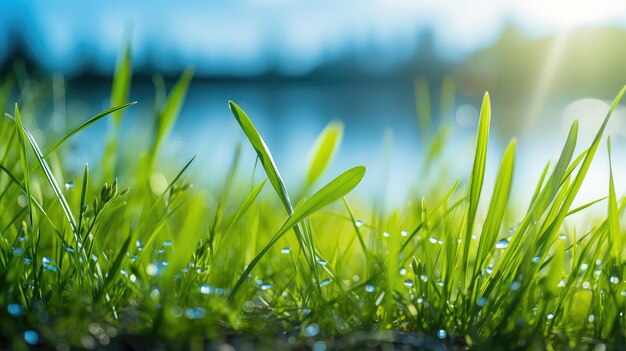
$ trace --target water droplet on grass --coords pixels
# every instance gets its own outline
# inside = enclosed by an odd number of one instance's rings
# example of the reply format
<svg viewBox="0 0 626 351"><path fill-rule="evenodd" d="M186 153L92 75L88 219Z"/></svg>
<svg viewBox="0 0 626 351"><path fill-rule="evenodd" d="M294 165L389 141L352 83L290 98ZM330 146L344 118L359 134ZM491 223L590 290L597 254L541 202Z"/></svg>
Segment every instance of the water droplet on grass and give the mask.
<svg viewBox="0 0 626 351"><path fill-rule="evenodd" d="M400 234L400 235L404 237L408 236L409 232L406 230L402 230Z"/></svg>
<svg viewBox="0 0 626 351"><path fill-rule="evenodd" d="M325 279L319 283L320 287L328 286L332 281L332 280L328 278L326 279Z"/></svg>
<svg viewBox="0 0 626 351"><path fill-rule="evenodd" d="M565 233L560 233L558 237L559 237L559 239L565 240L567 237Z"/></svg>
<svg viewBox="0 0 626 351"><path fill-rule="evenodd" d="M387 232L383 232L383 236L386 237L390 237L391 235L391 234Z"/></svg>
<svg viewBox="0 0 626 351"><path fill-rule="evenodd" d="M66 244L63 244L63 248L68 252L71 253L75 253L76 251L73 247Z"/></svg>
<svg viewBox="0 0 626 351"><path fill-rule="evenodd" d="M595 319L595 316L592 314L588 316L588 321L589 323L593 323Z"/></svg>
<svg viewBox="0 0 626 351"><path fill-rule="evenodd" d="M554 314L552 313L548 313L546 317L549 321L550 320L554 318Z"/></svg>
<svg viewBox="0 0 626 351"><path fill-rule="evenodd" d="M32 330L25 330L23 334L24 341L29 345L36 345L39 341L39 336L37 332Z"/></svg>
<svg viewBox="0 0 626 351"><path fill-rule="evenodd" d="M354 222L355 226L359 227L363 226L364 222L360 220L357 220Z"/></svg>
<svg viewBox="0 0 626 351"><path fill-rule="evenodd" d="M616 276L611 276L610 278L610 282L614 284L618 284L619 282L619 278Z"/></svg>
<svg viewBox="0 0 626 351"><path fill-rule="evenodd" d="M67 181L69 182L65 183L65 189L68 191L73 188L75 187L75 185L74 181Z"/></svg>
<svg viewBox="0 0 626 351"><path fill-rule="evenodd" d="M584 281L586 282L583 282L582 287L585 289L589 289L590 287L590 283L588 281Z"/></svg>
<svg viewBox="0 0 626 351"><path fill-rule="evenodd" d="M375 291L375 286L373 285L368 284L366 285L365 286L365 291L369 293L371 293Z"/></svg>
<svg viewBox="0 0 626 351"><path fill-rule="evenodd" d="M196 307L192 308L187 308L185 312L185 316L189 319L194 320L203 318L206 312L204 308L200 307Z"/></svg>
<svg viewBox="0 0 626 351"><path fill-rule="evenodd" d="M318 325L314 323L312 323L305 328L305 332L306 336L311 337L313 337L320 333L320 329Z"/></svg>
<svg viewBox="0 0 626 351"><path fill-rule="evenodd" d="M23 310L21 306L21 305L13 303L7 305L7 311L10 315L14 316L18 316L22 314Z"/></svg>
<svg viewBox="0 0 626 351"><path fill-rule="evenodd" d="M428 276L424 275L421 275L420 278L421 281L426 282L428 281Z"/></svg>
<svg viewBox="0 0 626 351"><path fill-rule="evenodd" d="M504 249L508 247L509 243L510 242L506 239L502 239L498 241L495 246L497 250L498 249Z"/></svg>
<svg viewBox="0 0 626 351"><path fill-rule="evenodd" d="M123 269L119 271L121 272L120 273L123 275L128 275L128 271L124 269Z"/></svg>
<svg viewBox="0 0 626 351"><path fill-rule="evenodd" d="M567 283L566 279L562 278L557 285L557 287L565 287Z"/></svg>
<svg viewBox="0 0 626 351"><path fill-rule="evenodd" d="M509 229L508 231L510 235L513 235L519 227L520 225L520 223L519 223L514 226L510 228Z"/></svg>
<svg viewBox="0 0 626 351"><path fill-rule="evenodd" d="M171 240L167 240L163 242L163 246L165 247L169 247L173 246L173 242Z"/></svg>
<svg viewBox="0 0 626 351"><path fill-rule="evenodd" d="M531 261L533 264L537 264L540 263L541 258L538 256L534 256L536 257L533 257Z"/></svg>
<svg viewBox="0 0 626 351"><path fill-rule="evenodd" d="M404 285L408 287L413 287L414 284L413 280L409 279L407 279L404 281Z"/></svg>
<svg viewBox="0 0 626 351"><path fill-rule="evenodd" d="M405 275L407 272L408 271L404 268L402 268L399 270L399 274L401 275Z"/></svg>
<svg viewBox="0 0 626 351"><path fill-rule="evenodd" d="M486 297L482 297L476 302L478 303L476 303L478 307L483 307L487 302L488 301Z"/></svg>
<svg viewBox="0 0 626 351"><path fill-rule="evenodd" d="M304 316L308 315L310 313L310 309L306 307L303 307L301 310L301 315Z"/></svg>
<svg viewBox="0 0 626 351"><path fill-rule="evenodd" d="M326 344L322 341L316 341L313 346L313 351L325 351L326 349Z"/></svg>
<svg viewBox="0 0 626 351"><path fill-rule="evenodd" d="M519 281L516 281L512 282L509 289L512 291L518 291L521 287L521 283Z"/></svg>
<svg viewBox="0 0 626 351"><path fill-rule="evenodd" d="M287 247L282 248L281 251L282 254L289 254L291 251L290 247L286 246Z"/></svg>
<svg viewBox="0 0 626 351"><path fill-rule="evenodd" d="M440 339L445 339L447 335L447 332L443 329L439 329L437 333L437 337Z"/></svg>
<svg viewBox="0 0 626 351"><path fill-rule="evenodd" d="M212 293L213 289L213 288L211 285L207 284L202 284L200 287L200 292L205 295L208 295Z"/></svg>
<svg viewBox="0 0 626 351"><path fill-rule="evenodd" d="M56 267L51 259L47 257L43 257L42 260L44 270L47 270L53 272L57 272L57 267Z"/></svg>
<svg viewBox="0 0 626 351"><path fill-rule="evenodd" d="M27 264L31 264L33 262L32 258L24 258L24 263Z"/></svg>
<svg viewBox="0 0 626 351"><path fill-rule="evenodd" d="M146 266L146 273L150 276L154 276L158 273L158 269L156 265L151 263Z"/></svg>
<svg viewBox="0 0 626 351"><path fill-rule="evenodd" d="M327 261L322 259L318 259L317 262L318 264L322 266L326 266L328 262Z"/></svg>
<svg viewBox="0 0 626 351"><path fill-rule="evenodd" d="M430 237L429 240L430 243L434 244L438 242L437 238L433 237Z"/></svg>
<svg viewBox="0 0 626 351"><path fill-rule="evenodd" d="M580 268L581 271L584 271L588 269L588 265L587 263L583 263Z"/></svg>
<svg viewBox="0 0 626 351"><path fill-rule="evenodd" d="M272 288L272 284L268 283L265 283L260 286L260 289L264 291L268 290Z"/></svg>
<svg viewBox="0 0 626 351"><path fill-rule="evenodd" d="M23 249L19 247L13 247L11 248L13 255L17 256L21 256L23 253Z"/></svg>

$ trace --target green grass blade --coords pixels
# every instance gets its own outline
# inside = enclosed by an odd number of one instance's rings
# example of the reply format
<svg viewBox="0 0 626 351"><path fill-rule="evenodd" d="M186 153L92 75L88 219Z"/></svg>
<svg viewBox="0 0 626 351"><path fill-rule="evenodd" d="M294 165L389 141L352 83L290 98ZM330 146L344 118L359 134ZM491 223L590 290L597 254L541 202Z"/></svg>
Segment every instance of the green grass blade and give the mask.
<svg viewBox="0 0 626 351"><path fill-rule="evenodd" d="M115 112L136 104L138 102L131 102L125 104L110 108L97 114L86 121L80 125L73 129L51 147L47 151L44 155L44 159L47 157L65 142L74 135L108 115Z"/></svg>
<svg viewBox="0 0 626 351"><path fill-rule="evenodd" d="M157 120L157 126L153 149L153 157L154 157L160 145L167 137L171 131L178 117L187 93L189 85L194 74L194 69L188 68L183 73L179 79L175 84L162 110L158 113Z"/></svg>
<svg viewBox="0 0 626 351"><path fill-rule="evenodd" d="M464 241L463 253L464 263L462 268L464 271L468 268L470 242L477 211L484 178L491 115L491 108L489 94L485 93L482 104L478 128L476 148L473 167L470 179L465 234L462 240Z"/></svg>
<svg viewBox="0 0 626 351"><path fill-rule="evenodd" d="M343 134L343 123L335 121L330 123L329 123L318 137L316 141L311 154L312 158L307 175L307 185L311 187L315 182L323 173L332 159L340 145Z"/></svg>
<svg viewBox="0 0 626 351"><path fill-rule="evenodd" d="M129 40L121 56L118 60L113 80L110 102L111 106L119 106L126 103L130 94L132 74L132 54ZM120 109L113 111L113 118L115 125L119 125L122 115L122 110Z"/></svg>
<svg viewBox="0 0 626 351"><path fill-rule="evenodd" d="M487 254L495 245L505 212L510 192L513 176L514 169L516 141L512 140L506 148L502 159L488 213L483 226L483 230L480 239L476 260L477 264L475 266L476 270L480 268Z"/></svg>
<svg viewBox="0 0 626 351"><path fill-rule="evenodd" d="M286 186L281 176L269 150L261 136L247 115L237 104L232 101L229 101L229 106L234 116L250 142L255 150L269 180L280 199L288 214L291 215L293 212L293 207L287 191Z"/></svg>
<svg viewBox="0 0 626 351"><path fill-rule="evenodd" d="M78 243L80 239L77 230L77 225L70 208L55 178L51 169L45 160L43 155L37 143L34 138L25 127L21 126L20 122L20 126L22 129L24 134L28 140L43 171L57 199L58 200L74 234ZM21 119L16 117L16 121Z"/></svg>
<svg viewBox="0 0 626 351"><path fill-rule="evenodd" d="M86 162L84 169L81 191L80 200L81 198L78 214L79 214L78 219L78 228L79 236L82 229L82 224L85 211L85 207L88 187L89 172L89 168Z"/></svg>
<svg viewBox="0 0 626 351"><path fill-rule="evenodd" d="M229 294L229 299L233 298L241 285L259 261L281 237L298 223L316 211L345 196L359 184L365 174L365 166L356 166L341 174L314 194L308 199L301 201L294 210L293 214L289 216L274 236L268 243L254 258L247 266Z"/></svg>
<svg viewBox="0 0 626 351"><path fill-rule="evenodd" d="M34 222L33 215L31 198L30 181L30 170L28 165L28 161L25 143L25 131L23 126L20 112L17 104L15 104L15 121L17 130L19 146L20 159L23 170L24 181L24 185L26 192L26 194L28 201L29 223L32 228Z"/></svg>
<svg viewBox="0 0 626 351"><path fill-rule="evenodd" d="M620 229L619 214L615 190L613 172L611 158L611 145L610 138L608 138L607 143L609 162L609 187L608 210L608 235L611 254L616 262L620 262L622 249L621 242L621 234Z"/></svg>
<svg viewBox="0 0 626 351"><path fill-rule="evenodd" d="M264 186L267 180L263 180L250 192L246 198L243 203L237 211L234 217L230 222L226 231L226 233L229 233L233 226L236 225L241 218L254 202L260 193Z"/></svg>

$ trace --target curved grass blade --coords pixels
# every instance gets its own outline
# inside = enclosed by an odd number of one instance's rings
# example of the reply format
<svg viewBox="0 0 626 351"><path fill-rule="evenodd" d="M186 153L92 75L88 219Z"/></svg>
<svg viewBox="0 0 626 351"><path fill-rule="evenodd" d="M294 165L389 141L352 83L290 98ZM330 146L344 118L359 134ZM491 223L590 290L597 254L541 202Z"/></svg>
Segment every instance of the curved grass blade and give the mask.
<svg viewBox="0 0 626 351"><path fill-rule="evenodd" d="M267 146L250 119L242 109L237 104L232 101L229 101L229 106L234 116L250 142L255 150L271 184L278 195L284 207L289 215L293 215L293 207L287 191L286 186L282 178Z"/></svg>
<svg viewBox="0 0 626 351"><path fill-rule="evenodd" d="M73 129L61 139L55 143L52 147L50 147L44 155L44 158L47 157L59 147L66 141L74 135L108 115L117 111L119 111L133 105L137 104L136 101L113 107L103 111L92 117L80 125Z"/></svg>
<svg viewBox="0 0 626 351"><path fill-rule="evenodd" d="M250 192L246 198L241 206L236 213L234 217L229 224L225 233L229 233L233 226L236 225L241 218L254 202L260 193L264 186L267 180L263 180Z"/></svg>
<svg viewBox="0 0 626 351"><path fill-rule="evenodd" d="M286 220L274 236L247 266L229 294L229 300L233 298L241 285L259 261L281 237L297 224L304 219L316 211L343 197L358 185L362 179L365 173L365 166L356 166L341 174L314 194L309 198L300 202L293 212Z"/></svg>
<svg viewBox="0 0 626 351"><path fill-rule="evenodd" d="M318 137L312 151L312 158L307 175L307 183L310 187L323 174L338 149L342 139L343 133L343 123L336 121L329 123Z"/></svg>
<svg viewBox="0 0 626 351"><path fill-rule="evenodd" d="M68 221L78 243L81 242L77 231L77 226L69 206L49 166L45 160L43 155L37 143L34 138L22 124L16 104L16 115L15 119L20 130L29 142L41 167L59 202Z"/></svg>
<svg viewBox="0 0 626 351"><path fill-rule="evenodd" d="M26 195L28 200L29 223L32 228L34 220L33 216L31 196L30 185L30 170L28 164L25 142L25 130L22 123L21 117L17 103L16 102L14 110L15 116L14 120L16 124L19 145L20 147L19 151L21 163L23 169L24 185L26 191Z"/></svg>

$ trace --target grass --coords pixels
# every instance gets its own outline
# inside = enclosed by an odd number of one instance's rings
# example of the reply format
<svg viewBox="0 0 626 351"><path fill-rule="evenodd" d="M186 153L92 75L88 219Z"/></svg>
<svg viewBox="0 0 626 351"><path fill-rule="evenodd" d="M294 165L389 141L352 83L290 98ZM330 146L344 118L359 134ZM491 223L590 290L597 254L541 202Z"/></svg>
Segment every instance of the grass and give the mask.
<svg viewBox="0 0 626 351"><path fill-rule="evenodd" d="M344 125L334 121L322 132L310 155L310 166L300 191L291 195L267 146L249 116L234 102L228 103L233 115L256 154L260 171L242 186L239 168L240 147L235 148L234 160L213 205L205 190L192 187L194 158L179 169L159 165L158 157L179 114L193 71L184 72L169 94L161 87L155 110L152 142L145 152L127 156L118 148L120 121L131 88L130 50L119 62L111 98L112 107L62 134L43 131L50 141L39 143L33 117L37 98L27 98L0 122L0 349L36 348L66 350L74 347L123 349L223 347L226 342L239 348L311 348L315 350L365 348L463 349L468 346L486 349L623 349L626 342L626 277L621 219L626 201L615 194L613 172L607 176L607 214L601 218L587 217L593 229L581 234L564 225L570 215L584 216L591 203L572 209L573 202L600 146L606 125L626 88L618 94L593 142L575 156L578 126L574 123L556 164L545 168L535 189L525 189L534 196L524 211L508 203L513 181L516 147L514 139L504 151L492 193L483 189L491 114L489 95L484 96L478 127L475 156L468 182L435 185L445 191L427 190L424 197L386 215L349 195L365 175L364 166L350 168L325 185L317 184L340 145ZM71 137L109 115L112 131L100 165L84 167L82 174L68 174L63 165ZM428 143L427 167L431 167L446 144L447 132L437 132ZM158 168L172 179L156 192L151 185L151 177ZM426 82L418 81L418 100L428 101ZM420 111L420 125L429 126L429 104ZM446 81L444 99L453 101L454 83ZM7 101L10 89L4 87L0 102Z"/></svg>

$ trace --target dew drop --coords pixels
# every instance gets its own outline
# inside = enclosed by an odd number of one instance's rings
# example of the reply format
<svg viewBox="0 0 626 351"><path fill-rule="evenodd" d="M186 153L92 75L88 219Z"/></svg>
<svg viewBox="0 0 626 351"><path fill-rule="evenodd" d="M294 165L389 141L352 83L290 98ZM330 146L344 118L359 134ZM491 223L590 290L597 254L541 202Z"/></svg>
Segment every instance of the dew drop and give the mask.
<svg viewBox="0 0 626 351"><path fill-rule="evenodd" d="M405 275L407 272L408 271L404 268L402 268L399 270L399 274L401 275Z"/></svg>
<svg viewBox="0 0 626 351"><path fill-rule="evenodd" d="M407 279L404 281L404 285L408 287L413 287L414 284L413 280L409 279Z"/></svg>
<svg viewBox="0 0 626 351"><path fill-rule="evenodd" d="M445 339L447 335L447 332L443 329L439 329L437 333L437 337L440 339Z"/></svg>
<svg viewBox="0 0 626 351"><path fill-rule="evenodd" d="M421 275L420 278L421 281L426 282L428 281L428 276L424 275Z"/></svg>
<svg viewBox="0 0 626 351"><path fill-rule="evenodd" d="M557 285L557 287L565 287L567 283L566 279L562 278Z"/></svg>
<svg viewBox="0 0 626 351"><path fill-rule="evenodd" d="M588 316L588 321L589 323L593 323L595 319L595 316L592 314Z"/></svg>
<svg viewBox="0 0 626 351"><path fill-rule="evenodd" d="M260 286L261 290L265 291L270 289L272 288L272 284L270 283L265 283Z"/></svg>
<svg viewBox="0 0 626 351"><path fill-rule="evenodd" d="M76 251L73 247L66 244L63 244L63 248L68 252L71 253L75 253Z"/></svg>
<svg viewBox="0 0 626 351"><path fill-rule="evenodd" d="M590 283L588 281L584 281L586 282L583 282L582 287L585 289L589 289L590 287Z"/></svg>
<svg viewBox="0 0 626 351"><path fill-rule="evenodd" d="M308 315L310 313L310 309L306 307L303 307L301 310L301 315L304 316Z"/></svg>
<svg viewBox="0 0 626 351"><path fill-rule="evenodd" d="M360 220L357 220L354 222L355 226L359 227L363 226L364 222Z"/></svg>
<svg viewBox="0 0 626 351"><path fill-rule="evenodd" d="M552 313L548 313L546 317L549 321L550 320L554 318L554 314Z"/></svg>
<svg viewBox="0 0 626 351"><path fill-rule="evenodd" d="M204 308L200 307L196 307L192 308L187 308L185 312L185 316L189 319L194 320L203 318L206 312Z"/></svg>
<svg viewBox="0 0 626 351"><path fill-rule="evenodd" d="M7 311L10 315L14 316L18 316L22 314L23 310L21 306L21 305L13 303L8 305L7 306Z"/></svg>
<svg viewBox="0 0 626 351"><path fill-rule="evenodd" d="M32 330L25 330L23 334L24 341L29 345L36 345L39 341L39 336L37 332Z"/></svg>
<svg viewBox="0 0 626 351"><path fill-rule="evenodd" d="M510 228L509 229L508 231L510 235L512 235L516 232L520 225L520 223L519 223L514 226Z"/></svg>
<svg viewBox="0 0 626 351"><path fill-rule="evenodd" d="M213 292L213 288L211 285L207 284L202 284L200 287L200 292L205 295L208 295L212 293Z"/></svg>
<svg viewBox="0 0 626 351"><path fill-rule="evenodd" d="M169 247L173 246L173 242L171 240L167 240L163 242L163 246L165 247Z"/></svg>
<svg viewBox="0 0 626 351"><path fill-rule="evenodd" d="M443 287L444 285L444 281L442 280L438 280L436 284L439 286Z"/></svg>
<svg viewBox="0 0 626 351"><path fill-rule="evenodd" d="M325 279L319 283L319 286L322 287L327 286L333 281L329 278Z"/></svg>
<svg viewBox="0 0 626 351"><path fill-rule="evenodd" d="M67 181L69 182L65 183L65 189L68 191L73 188L75 187L75 185L74 181Z"/></svg>
<svg viewBox="0 0 626 351"><path fill-rule="evenodd" d="M429 240L430 243L434 244L438 242L437 238L433 237L430 237Z"/></svg>
<svg viewBox="0 0 626 351"><path fill-rule="evenodd" d="M400 234L400 235L404 237L408 236L409 232L406 230L402 230Z"/></svg>
<svg viewBox="0 0 626 351"><path fill-rule="evenodd" d="M282 254L289 254L291 251L290 247L286 246L287 247L282 248L281 251Z"/></svg>
<svg viewBox="0 0 626 351"><path fill-rule="evenodd" d="M567 237L565 233L561 233L558 235L559 239L565 240Z"/></svg>
<svg viewBox="0 0 626 351"><path fill-rule="evenodd" d="M610 282L614 284L618 284L619 282L619 278L616 276L611 276L610 278Z"/></svg>
<svg viewBox="0 0 626 351"><path fill-rule="evenodd" d="M305 328L305 333L307 337L313 337L319 334L320 329L318 325L314 323L312 323Z"/></svg>
<svg viewBox="0 0 626 351"><path fill-rule="evenodd" d="M512 282L509 289L512 291L518 291L521 287L521 283L519 281L516 281Z"/></svg>
<svg viewBox="0 0 626 351"><path fill-rule="evenodd" d="M502 239L498 241L495 246L497 250L498 249L504 249L508 247L509 243L510 242L506 239Z"/></svg>
<svg viewBox="0 0 626 351"><path fill-rule="evenodd" d="M476 302L478 303L476 303L478 307L483 307L487 302L488 301L486 297L482 297Z"/></svg>
<svg viewBox="0 0 626 351"><path fill-rule="evenodd" d="M328 263L327 261L322 259L318 259L317 262L318 264L322 266L326 266Z"/></svg>
<svg viewBox="0 0 626 351"><path fill-rule="evenodd" d="M23 253L23 249L19 247L12 247L11 249L14 256L21 256Z"/></svg>
<svg viewBox="0 0 626 351"><path fill-rule="evenodd" d="M371 293L375 291L375 286L373 285L368 284L366 285L365 286L365 291L369 293Z"/></svg>
<svg viewBox="0 0 626 351"><path fill-rule="evenodd" d="M24 257L24 262L25 264L29 264L33 262L33 259L31 258L26 257L25 259Z"/></svg>
<svg viewBox="0 0 626 351"><path fill-rule="evenodd" d="M584 271L588 269L588 265L587 263L583 263L580 268L581 271Z"/></svg>
<svg viewBox="0 0 626 351"><path fill-rule="evenodd" d="M326 350L326 346L325 342L321 341L316 341L313 346L313 351L324 351Z"/></svg>
<svg viewBox="0 0 626 351"><path fill-rule="evenodd" d="M536 256L532 258L531 262L534 264L539 264L541 259L539 256Z"/></svg>
<svg viewBox="0 0 626 351"><path fill-rule="evenodd" d="M154 276L158 273L158 269L156 265L151 263L146 266L146 273L150 276Z"/></svg>

